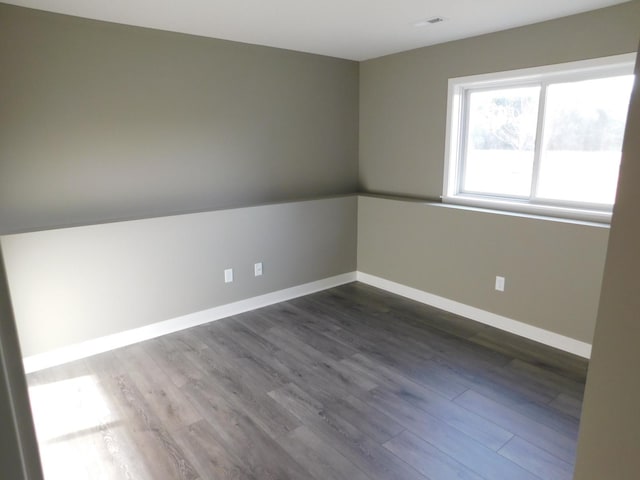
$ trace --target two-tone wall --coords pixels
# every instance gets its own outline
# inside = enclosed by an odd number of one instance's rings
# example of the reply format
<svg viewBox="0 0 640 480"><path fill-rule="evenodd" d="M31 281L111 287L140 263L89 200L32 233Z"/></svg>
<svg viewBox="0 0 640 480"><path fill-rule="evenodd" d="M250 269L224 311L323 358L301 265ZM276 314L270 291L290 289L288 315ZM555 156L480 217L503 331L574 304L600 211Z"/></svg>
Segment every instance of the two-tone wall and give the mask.
<svg viewBox="0 0 640 480"><path fill-rule="evenodd" d="M4 113L0 118L0 230L24 354L29 356L195 314L231 303L358 270L365 281L384 281L415 290L517 325L569 339L587 347L592 341L609 227L449 207L414 199L437 199L442 187L447 79L453 77L631 52L637 47L640 4L633 2L607 9L358 63L338 59L87 20L0 5L0 54L7 74L0 76ZM506 291L500 294L493 289L495 275L506 276ZM223 284L222 269L235 268L237 281ZM264 261L265 276L251 277L253 262ZM381 193L403 196L393 199L370 195ZM355 192L359 180L361 197L343 196Z"/></svg>
<svg viewBox="0 0 640 480"><path fill-rule="evenodd" d="M361 198L359 203L358 270L371 275L472 307L588 344L592 342L608 237L608 227L434 205L442 192L445 147L447 84L448 78L529 67L635 52L640 38L640 2L631 2L614 7L487 35L415 50L363 62L360 67L360 154L359 173L362 191L373 193L402 196L410 199ZM506 276L506 289L502 294L493 290L496 275ZM584 344L576 353L589 354Z"/></svg>
<svg viewBox="0 0 640 480"><path fill-rule="evenodd" d="M330 285L326 279L356 270L356 196L358 151L358 64L348 60L76 18L0 4L0 92L0 232L23 355L31 357L71 348L65 355L49 357L52 363L221 316L215 308L270 294L285 291L291 296L299 285ZM234 268L234 283L224 284L223 269ZM253 263L263 261L264 275L253 277Z"/></svg>
<svg viewBox="0 0 640 480"><path fill-rule="evenodd" d="M331 58L80 19L0 5L0 92L0 233L24 355L36 355L92 340L91 348L110 346L99 341L129 331L143 335L206 320L217 307L240 304L249 298L270 302L273 292L304 293L301 284L319 288L345 280L356 267L368 280L374 278L516 321L528 327L591 343L608 235L606 227L459 209L414 200L439 198L442 183L447 78L631 52L637 50L640 3L632 3L498 33L376 59L360 64ZM637 296L633 290L637 259L634 201L635 170L624 171L624 209L614 224L613 251L609 258L594 359L585 402L585 420L576 471L578 478L635 478L634 445L638 430L633 415L637 406L637 384L611 372L627 371L637 357ZM0 288L0 412L16 421L0 433L11 475L38 478L38 464L7 286L2 280ZM359 177L360 192L400 195L409 199L343 196L356 190ZM492 288L494 275L507 276L506 292L498 295ZM222 269L232 267L237 274L234 284L222 284ZM251 277L252 262L264 261L264 277Z"/></svg>

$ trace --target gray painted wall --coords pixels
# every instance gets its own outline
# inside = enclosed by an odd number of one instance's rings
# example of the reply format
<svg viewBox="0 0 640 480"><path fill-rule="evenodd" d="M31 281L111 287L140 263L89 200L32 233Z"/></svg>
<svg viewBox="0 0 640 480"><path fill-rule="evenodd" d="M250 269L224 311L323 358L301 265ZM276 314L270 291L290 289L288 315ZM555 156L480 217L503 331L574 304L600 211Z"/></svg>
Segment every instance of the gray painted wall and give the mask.
<svg viewBox="0 0 640 480"><path fill-rule="evenodd" d="M0 131L0 234L38 229L250 205L261 203L354 192L357 185L358 63L349 61L276 49L75 18L0 4L0 43L2 108Z"/></svg>
<svg viewBox="0 0 640 480"><path fill-rule="evenodd" d="M23 354L29 356L103 336L124 331L282 289L353 271L356 267L357 196L346 196L324 199L59 229L4 236L0 239L5 258L14 308ZM234 283L225 284L223 274L225 268L234 268ZM253 263L263 261L264 276L253 277Z"/></svg>
<svg viewBox="0 0 640 480"><path fill-rule="evenodd" d="M358 270L378 276L590 343L592 339L607 243L607 228L425 205L412 202L363 198L359 207ZM360 182L364 191L436 199L442 192L448 78L557 63L636 51L640 32L640 1L529 26L393 55L360 63ZM494 291L495 275L506 275L506 290L502 295Z"/></svg>
<svg viewBox="0 0 640 480"><path fill-rule="evenodd" d="M640 417L637 412L640 401L640 376L637 372L637 367L640 363L640 294L640 283L638 273L640 269L640 218L637 210L640 203L640 135L640 84L637 76L628 120L616 204L612 221L592 358L590 363L583 409L575 475L575 480L598 480L608 478L619 480L637 480L640 470L640 457L637 452L640 441ZM640 76L640 53L636 65L636 75Z"/></svg>

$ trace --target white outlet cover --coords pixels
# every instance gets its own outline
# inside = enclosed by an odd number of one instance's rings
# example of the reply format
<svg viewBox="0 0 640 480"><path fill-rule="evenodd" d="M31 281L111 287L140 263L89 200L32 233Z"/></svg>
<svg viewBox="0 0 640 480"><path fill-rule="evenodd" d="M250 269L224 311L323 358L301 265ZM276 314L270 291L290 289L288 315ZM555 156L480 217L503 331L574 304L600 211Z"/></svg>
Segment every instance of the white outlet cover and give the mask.
<svg viewBox="0 0 640 480"><path fill-rule="evenodd" d="M225 283L229 283L233 282L233 269L229 268L224 270L224 277Z"/></svg>
<svg viewBox="0 0 640 480"><path fill-rule="evenodd" d="M496 276L495 284L495 288L498 292L499 291L503 292L505 288L505 278L501 276Z"/></svg>
<svg viewBox="0 0 640 480"><path fill-rule="evenodd" d="M260 262L254 264L254 276L261 276L263 273L263 266L262 262Z"/></svg>

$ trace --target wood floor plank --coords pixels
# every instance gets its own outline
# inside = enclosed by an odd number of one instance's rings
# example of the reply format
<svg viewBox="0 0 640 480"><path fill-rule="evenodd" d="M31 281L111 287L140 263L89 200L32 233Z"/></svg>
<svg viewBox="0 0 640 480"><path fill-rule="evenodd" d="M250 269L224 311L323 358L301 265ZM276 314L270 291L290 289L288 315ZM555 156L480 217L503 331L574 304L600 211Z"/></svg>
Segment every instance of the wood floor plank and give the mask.
<svg viewBox="0 0 640 480"><path fill-rule="evenodd" d="M459 406L455 403L433 391L419 385L405 377L401 373L372 361L365 356L359 354L342 361L366 375L381 386L375 391L382 395L384 390L424 411L473 438L490 449L497 450L505 444L514 434L474 413Z"/></svg>
<svg viewBox="0 0 640 480"><path fill-rule="evenodd" d="M337 480L370 480L370 478L362 472L331 446L316 436L312 430L305 426L301 426L286 436L278 440L281 446L295 459L304 464L316 479Z"/></svg>
<svg viewBox="0 0 640 480"><path fill-rule="evenodd" d="M195 350L183 345L173 344L172 337L160 337L143 343L143 347L151 358L155 361L170 379L176 387L181 387L191 381L202 379L202 371L194 369L181 352Z"/></svg>
<svg viewBox="0 0 640 480"><path fill-rule="evenodd" d="M229 402L224 396L217 393L215 383L204 380L190 382L181 388L211 426L210 432L228 451L233 452L244 464L244 468L249 475L262 480L296 480L313 479L312 475L298 463L271 437L259 427L257 423L241 409Z"/></svg>
<svg viewBox="0 0 640 480"><path fill-rule="evenodd" d="M107 479L124 478L151 479L150 473L136 460L135 447L129 440L121 412L105 392L98 378L85 363L81 361L46 370L31 376L29 390L37 437L41 447L41 455L47 478L103 478Z"/></svg>
<svg viewBox="0 0 640 480"><path fill-rule="evenodd" d="M471 390L469 390L455 400L455 402L483 416L540 448L571 464L575 463L576 445L574 440L553 429L539 423L509 408L479 394Z"/></svg>
<svg viewBox="0 0 640 480"><path fill-rule="evenodd" d="M320 305L326 310L328 316L340 326L341 330L353 334L356 346L359 342L358 338L365 343L359 349L366 346L378 350L380 345L401 351L410 349L414 355L421 355L430 358L434 353L428 342L417 340L410 334L404 332L391 322L351 309L351 311L343 306L324 302ZM308 301L313 302L318 300L311 299Z"/></svg>
<svg viewBox="0 0 640 480"><path fill-rule="evenodd" d="M274 356L278 349L272 344L268 342L250 330L243 327L239 329L237 327L232 331L218 329L209 333L215 336L216 344L224 344L224 353L239 362L255 374L263 377L276 387L289 383L296 374L293 370Z"/></svg>
<svg viewBox="0 0 640 480"><path fill-rule="evenodd" d="M583 358L525 339L511 335L506 332L495 330L480 332L469 340L477 344L512 357L521 359L533 364L537 364L541 367L557 372L562 375L583 383L586 379L588 362Z"/></svg>
<svg viewBox="0 0 640 480"><path fill-rule="evenodd" d="M498 452L502 455L530 471L538 473L536 474L546 480L571 480L573 477L573 469L572 465L559 459L555 456L545 451L518 437L515 437Z"/></svg>
<svg viewBox="0 0 640 480"><path fill-rule="evenodd" d="M410 352L407 352L403 343L399 340L391 338L386 334L373 335L372 331L376 329L368 329L365 321L360 325L354 327L346 325L337 330L325 333L326 336L337 342L355 347L359 353L365 353L371 357L377 359L386 364L396 366L401 365L402 360L411 359L408 361L423 363L429 361L433 357L433 353L429 348L419 352L414 349Z"/></svg>
<svg viewBox="0 0 640 480"><path fill-rule="evenodd" d="M228 360L209 349L196 352L185 352L185 356L191 361L194 369L202 369L209 382L214 382L219 394L245 412L256 424L273 437L285 435L299 426L299 422L269 397L259 381L247 371L243 371Z"/></svg>
<svg viewBox="0 0 640 480"><path fill-rule="evenodd" d="M200 415L178 388L173 384L168 376L151 357L141 344L136 344L116 351L116 356L121 363L127 364L129 377L145 399L146 403L167 430L174 431L196 422L201 419Z"/></svg>
<svg viewBox="0 0 640 480"><path fill-rule="evenodd" d="M125 375L103 380L108 386L113 398L117 400L129 423L127 430L134 440L138 458L151 472L154 479L196 480L200 477L187 459L181 449L148 406L142 395L129 377Z"/></svg>
<svg viewBox="0 0 640 480"><path fill-rule="evenodd" d="M318 293L327 297L324 304L326 309L332 309L339 315L344 316L344 312L350 312L349 316L357 318L367 318L368 323L376 326L376 330L387 334L387 342L396 340L402 342L402 346L406 349L416 348L419 352L427 349L445 356L452 355L452 359L468 361L472 359L474 364L490 366L502 366L507 364L512 358L497 351L480 347L474 343L460 336L449 334L431 326L427 322L417 321L411 321L407 318L403 318L394 312L384 312L377 315L372 315L365 309L337 293L339 290Z"/></svg>
<svg viewBox="0 0 640 480"><path fill-rule="evenodd" d="M227 332L220 332L216 333L218 341L228 342L228 346L234 346L238 355L252 363L251 368L270 379L273 383L283 385L291 382L304 386L311 386L319 395L326 390L343 394L340 386L334 383L332 378L322 375L309 364L298 356L292 355L291 352L283 351L254 332L240 328L231 333Z"/></svg>
<svg viewBox="0 0 640 480"><path fill-rule="evenodd" d="M280 356L283 351L289 356L293 356L302 365L309 366L312 372L318 377L324 380L324 388L337 394L344 392L355 394L374 388L378 385L366 378L356 375L350 370L338 362L326 357L320 352L291 335L285 330L278 328L273 328L262 334L265 338L281 349L275 356Z"/></svg>
<svg viewBox="0 0 640 480"><path fill-rule="evenodd" d="M403 460L430 479L436 480L441 479L482 480L484 479L440 450L409 431L405 431L383 444L387 449Z"/></svg>
<svg viewBox="0 0 640 480"><path fill-rule="evenodd" d="M455 374L460 382L488 397L504 403L515 405L523 403L532 403L547 404L555 398L554 392L542 391L524 381L519 381L512 375L504 375L502 367L495 368L491 367L487 368L460 360L451 361L450 358L435 356L432 360L451 374Z"/></svg>
<svg viewBox="0 0 640 480"><path fill-rule="evenodd" d="M302 314L304 317L305 324L312 327L316 330L325 333L333 332L342 328L340 323L331 312L326 311L322 304L312 300L313 295L309 296L299 297L285 302L290 312L291 317L299 318ZM280 318L278 317L272 326L282 325ZM268 309L269 308L261 309L260 312ZM270 321L274 322L272 318Z"/></svg>
<svg viewBox="0 0 640 480"><path fill-rule="evenodd" d="M443 430L450 431L451 435L456 436L464 440L472 440L490 451L496 451L504 445L514 434L494 424L489 423L484 419L480 420L470 412L457 416L446 410L442 412L435 406L428 411L417 401L411 401L405 396L399 395L381 386L367 393L363 399L372 406L386 413L410 430L419 435L434 425L442 425ZM481 426L487 426L488 430L484 432Z"/></svg>
<svg viewBox="0 0 640 480"><path fill-rule="evenodd" d="M83 360L90 370L96 375L101 378L106 377L115 377L127 373L127 366L121 363L118 358L115 351L109 351L86 358Z"/></svg>
<svg viewBox="0 0 640 480"><path fill-rule="evenodd" d="M504 369L515 372L522 381L537 383L542 388L546 388L551 391L565 394L571 396L580 401L583 399L585 386L583 382L578 382L573 379L563 376L554 371L544 368L538 365L516 358L509 363L509 365Z"/></svg>
<svg viewBox="0 0 640 480"><path fill-rule="evenodd" d="M330 399L326 402L328 410L335 413L356 427L373 440L381 444L395 436L405 429L405 428L383 412L375 409L356 397L350 395L345 398Z"/></svg>
<svg viewBox="0 0 640 480"><path fill-rule="evenodd" d="M129 377L139 390L143 397L148 407L159 420L166 429L170 432L178 430L201 419L201 416L177 387L170 382L167 377L151 377L142 372L136 370L129 373Z"/></svg>
<svg viewBox="0 0 640 480"><path fill-rule="evenodd" d="M175 332L170 335L171 341L169 347L173 350L185 351L188 350L196 350L204 348L207 346L200 338L201 334L205 327L201 325L192 328ZM165 338L164 336L159 338Z"/></svg>
<svg viewBox="0 0 640 480"><path fill-rule="evenodd" d="M397 318L409 322L413 325L434 329L463 338L470 338L492 328L478 322L474 322L459 316L413 300L398 296L372 286L359 283L352 283L343 288L332 290L333 294L343 298L349 302L356 302L358 306L381 316L391 313Z"/></svg>
<svg viewBox="0 0 640 480"><path fill-rule="evenodd" d="M582 401L574 397L567 395L561 392L549 405L561 412L566 414L578 420L580 417L582 409Z"/></svg>
<svg viewBox="0 0 640 480"><path fill-rule="evenodd" d="M579 431L579 419L560 411L550 404L546 405L542 405L534 403L518 404L512 409L536 422L560 433L577 443Z"/></svg>
<svg viewBox="0 0 640 480"><path fill-rule="evenodd" d="M306 321L302 318L298 318L291 322L286 322L271 329L271 331L281 329L285 329L288 333L293 335L300 341L320 352L327 357L337 361L357 353L357 349L350 345L336 341L328 337L321 331L317 331L313 326L308 326L302 322Z"/></svg>
<svg viewBox="0 0 640 480"><path fill-rule="evenodd" d="M378 443L370 439L362 431L329 408L327 402L322 403L316 398L312 397L296 385L292 384L269 393L270 395L297 416L308 427L328 444L332 445L345 457L373 480L385 480L391 478L398 480L424 480L423 476L387 451Z"/></svg>
<svg viewBox="0 0 640 480"><path fill-rule="evenodd" d="M570 479L578 434L586 362L581 359L357 282L252 311L29 375L31 402L47 480L97 479L174 480L234 479L239 480L352 480L556 480Z"/></svg>
<svg viewBox="0 0 640 480"><path fill-rule="evenodd" d="M210 324L206 326L210 336L217 340L221 336L230 339L234 342L242 343L242 340L250 343L252 350L257 347L260 352L271 353L279 349L263 337L263 334L275 326L271 325L265 329L261 327L256 329L253 322L248 322L244 320L244 315L241 315ZM263 314L256 318L266 318Z"/></svg>
<svg viewBox="0 0 640 480"><path fill-rule="evenodd" d="M431 389L439 393L449 399L453 399L468 389L469 385L458 375L442 367L436 362L432 358L428 360L417 359L411 355L396 355L394 365L385 364L388 366L400 371L407 377L413 381L423 386Z"/></svg>
<svg viewBox="0 0 640 480"><path fill-rule="evenodd" d="M185 427L175 435L176 440L198 472L202 479L231 480L260 480L246 471L244 461L240 458L227 450L213 433L211 425L203 419Z"/></svg>
<svg viewBox="0 0 640 480"><path fill-rule="evenodd" d="M228 336L219 328L208 330L202 337L208 346L196 352L186 352L184 355L199 366L206 366L232 377L237 370L239 376L248 377L243 380L237 379L238 382L248 383L251 388L265 392L283 385L287 381L281 381L276 377L264 374L263 362L252 355L244 355L241 349L238 349L236 344L232 342L233 333Z"/></svg>
<svg viewBox="0 0 640 480"><path fill-rule="evenodd" d="M272 327L280 324L280 322L274 322L270 316L265 315L265 313L270 307L264 307L260 309L244 313L244 314L229 317L229 320L233 320L237 324L249 329L258 335Z"/></svg>
<svg viewBox="0 0 640 480"><path fill-rule="evenodd" d="M386 413L403 425L410 431L430 444L435 445L440 450L482 477L489 478L493 480L512 480L516 478L520 480L540 480L536 476L481 444L465 434L402 400L393 394L376 389L369 393L365 401L373 406Z"/></svg>

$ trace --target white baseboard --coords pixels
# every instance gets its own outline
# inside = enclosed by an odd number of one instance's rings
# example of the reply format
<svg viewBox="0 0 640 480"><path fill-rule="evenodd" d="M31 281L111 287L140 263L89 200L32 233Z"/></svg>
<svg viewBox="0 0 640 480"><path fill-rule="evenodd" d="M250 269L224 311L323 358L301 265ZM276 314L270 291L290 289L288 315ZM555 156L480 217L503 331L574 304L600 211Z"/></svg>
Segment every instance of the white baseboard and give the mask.
<svg viewBox="0 0 640 480"><path fill-rule="evenodd" d="M145 326L89 340L47 352L23 358L25 372L29 373L94 355L132 344L242 313L351 282L356 281L356 272L350 272L320 280L231 303Z"/></svg>
<svg viewBox="0 0 640 480"><path fill-rule="evenodd" d="M355 281L359 281L382 289L465 317L588 359L591 354L591 345L571 338L458 302L362 272L350 272L332 277L242 300L145 326L89 340L47 352L23 358L25 372L29 373L62 364L203 324L316 292Z"/></svg>
<svg viewBox="0 0 640 480"><path fill-rule="evenodd" d="M370 285L417 301L470 319L517 335L579 356L585 358L590 358L591 352L591 345L587 343L546 330L512 319L426 292L375 276L358 271L356 280Z"/></svg>

